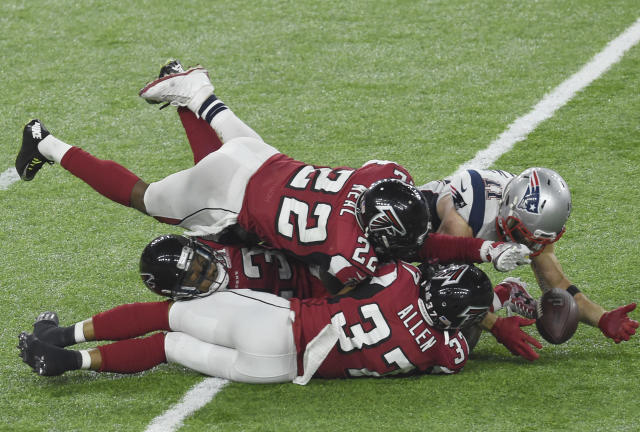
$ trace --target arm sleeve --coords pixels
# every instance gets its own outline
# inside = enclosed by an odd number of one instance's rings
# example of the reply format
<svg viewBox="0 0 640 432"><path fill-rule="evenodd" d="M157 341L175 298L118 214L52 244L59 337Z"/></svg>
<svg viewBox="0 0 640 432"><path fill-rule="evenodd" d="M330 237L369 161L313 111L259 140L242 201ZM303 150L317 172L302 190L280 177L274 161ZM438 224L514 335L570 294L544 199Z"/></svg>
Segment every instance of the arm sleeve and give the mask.
<svg viewBox="0 0 640 432"><path fill-rule="evenodd" d="M437 233L433 233L428 236L419 250L419 258L423 261L437 260L443 264L455 262L476 263L480 263L484 262L480 254L480 249L484 241L483 239L473 238L458 237Z"/></svg>

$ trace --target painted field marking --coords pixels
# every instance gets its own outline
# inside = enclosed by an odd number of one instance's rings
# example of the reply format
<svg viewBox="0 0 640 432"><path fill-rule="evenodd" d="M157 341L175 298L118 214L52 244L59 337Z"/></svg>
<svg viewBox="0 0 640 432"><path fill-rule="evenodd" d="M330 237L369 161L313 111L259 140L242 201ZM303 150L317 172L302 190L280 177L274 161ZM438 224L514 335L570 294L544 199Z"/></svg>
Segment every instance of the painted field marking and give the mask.
<svg viewBox="0 0 640 432"><path fill-rule="evenodd" d="M184 396L181 401L171 407L161 415L155 418L148 426L145 432L163 432L174 431L180 428L183 424L183 420L210 402L219 391L230 382L220 378L210 377L205 379L190 389Z"/></svg>
<svg viewBox="0 0 640 432"><path fill-rule="evenodd" d="M583 89L609 69L613 65L619 61L627 51L640 41L640 18L634 24L613 40L589 62L573 75L549 93L527 114L517 119L495 140L486 149L479 151L473 159L459 166L456 172L472 169L481 169L488 168L503 154L509 151L516 143L525 139L540 123L549 118L560 108L573 98L575 94Z"/></svg>
<svg viewBox="0 0 640 432"><path fill-rule="evenodd" d="M21 179L20 178L15 168L11 167L6 170L0 174L0 190L6 190L14 183Z"/></svg>

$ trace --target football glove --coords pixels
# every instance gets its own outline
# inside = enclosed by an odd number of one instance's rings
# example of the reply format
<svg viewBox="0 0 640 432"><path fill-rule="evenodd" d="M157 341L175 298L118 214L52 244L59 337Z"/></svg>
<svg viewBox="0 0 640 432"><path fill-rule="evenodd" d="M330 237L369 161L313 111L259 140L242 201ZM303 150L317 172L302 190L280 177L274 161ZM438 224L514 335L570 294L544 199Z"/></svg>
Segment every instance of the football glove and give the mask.
<svg viewBox="0 0 640 432"><path fill-rule="evenodd" d="M635 332L639 325L638 321L633 320L628 317L627 314L635 309L637 303L632 303L626 306L622 306L612 311L604 313L598 322L598 326L604 335L612 339L617 343L623 341L628 341Z"/></svg>
<svg viewBox="0 0 640 432"><path fill-rule="evenodd" d="M521 265L530 263L528 256L532 251L526 246L521 244L509 242L499 242L485 241L480 248L480 255L485 262L492 262L496 270L503 272L511 271Z"/></svg>
<svg viewBox="0 0 640 432"><path fill-rule="evenodd" d="M517 314L526 318L533 319L537 318L537 301L527 292L527 283L520 279L520 278L508 277L501 282L495 289L496 290L501 286L508 289L509 295L508 299L504 302L503 307L506 307L509 314Z"/></svg>
<svg viewBox="0 0 640 432"><path fill-rule="evenodd" d="M523 331L521 327L530 325L534 323L535 319L527 319L517 316L503 318L497 318L497 319L490 331L495 337L497 341L504 345L513 355L520 356L529 361L533 361L539 358L539 354L531 346L541 349L542 347L541 343L534 338Z"/></svg>

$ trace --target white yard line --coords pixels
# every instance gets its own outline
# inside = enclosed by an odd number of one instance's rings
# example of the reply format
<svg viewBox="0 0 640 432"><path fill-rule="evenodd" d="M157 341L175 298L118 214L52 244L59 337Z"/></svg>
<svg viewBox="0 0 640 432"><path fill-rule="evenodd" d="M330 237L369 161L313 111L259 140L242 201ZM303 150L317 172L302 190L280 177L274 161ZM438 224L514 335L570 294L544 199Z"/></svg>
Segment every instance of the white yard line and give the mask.
<svg viewBox="0 0 640 432"><path fill-rule="evenodd" d="M21 179L20 178L15 168L11 167L4 171L0 176L0 190L6 190L14 183Z"/></svg>
<svg viewBox="0 0 640 432"><path fill-rule="evenodd" d="M509 151L516 143L525 139L540 123L549 118L560 108L573 98L575 94L583 89L600 76L621 59L623 54L640 41L640 18L609 44L579 71L562 83L540 101L530 112L514 121L504 132L485 149L478 152L474 158L458 167L457 172L469 169L482 169L490 167L501 155Z"/></svg>
<svg viewBox="0 0 640 432"><path fill-rule="evenodd" d="M205 379L190 389L185 395L180 402L170 408L161 415L155 418L148 426L145 432L162 432L175 431L183 425L183 420L210 402L214 397L224 386L228 384L228 381L220 378L211 377Z"/></svg>

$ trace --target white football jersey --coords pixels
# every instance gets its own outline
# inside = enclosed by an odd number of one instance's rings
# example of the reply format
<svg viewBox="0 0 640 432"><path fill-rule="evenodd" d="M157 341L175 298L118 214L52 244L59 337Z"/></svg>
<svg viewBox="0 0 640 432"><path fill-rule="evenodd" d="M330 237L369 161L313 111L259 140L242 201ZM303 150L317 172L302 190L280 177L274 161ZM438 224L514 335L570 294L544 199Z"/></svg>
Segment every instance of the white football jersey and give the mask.
<svg viewBox="0 0 640 432"><path fill-rule="evenodd" d="M436 200L436 203L446 195L451 195L456 210L472 229L474 237L490 240L500 240L496 228L496 220L503 191L507 183L516 175L500 170L467 170L445 178L441 180L433 181L419 187L419 190L431 192Z"/></svg>

